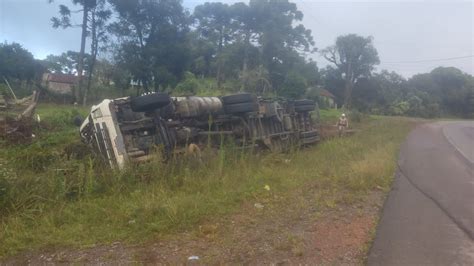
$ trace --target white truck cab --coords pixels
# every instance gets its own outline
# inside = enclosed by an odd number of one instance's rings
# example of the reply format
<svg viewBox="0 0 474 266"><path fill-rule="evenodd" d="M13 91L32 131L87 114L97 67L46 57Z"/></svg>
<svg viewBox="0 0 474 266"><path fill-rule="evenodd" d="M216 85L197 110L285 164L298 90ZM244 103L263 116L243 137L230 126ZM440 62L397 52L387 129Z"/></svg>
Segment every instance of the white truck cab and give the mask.
<svg viewBox="0 0 474 266"><path fill-rule="evenodd" d="M99 104L92 107L90 113L86 119L85 119L80 128L80 132L82 139L92 144L103 157L108 159L109 164L113 168L117 167L122 169L127 159L125 147L120 129L119 129L115 115L115 106L112 100L105 99Z"/></svg>

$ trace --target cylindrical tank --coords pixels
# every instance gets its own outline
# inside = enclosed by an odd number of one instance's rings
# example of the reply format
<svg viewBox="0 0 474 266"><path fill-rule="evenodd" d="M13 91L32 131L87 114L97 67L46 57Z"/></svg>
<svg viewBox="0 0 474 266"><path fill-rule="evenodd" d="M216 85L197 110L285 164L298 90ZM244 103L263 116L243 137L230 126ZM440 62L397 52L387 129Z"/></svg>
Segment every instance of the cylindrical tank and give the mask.
<svg viewBox="0 0 474 266"><path fill-rule="evenodd" d="M174 97L173 99L175 102L176 109L176 113L183 117L196 117L220 112L222 109L222 101L217 97L203 97L191 96L189 97Z"/></svg>

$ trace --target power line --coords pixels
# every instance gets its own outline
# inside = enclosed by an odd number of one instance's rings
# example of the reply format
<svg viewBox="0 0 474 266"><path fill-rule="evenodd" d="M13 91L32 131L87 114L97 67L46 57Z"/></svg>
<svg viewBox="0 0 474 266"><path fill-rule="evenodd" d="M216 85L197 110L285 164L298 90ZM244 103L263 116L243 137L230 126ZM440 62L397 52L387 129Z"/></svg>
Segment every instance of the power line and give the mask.
<svg viewBox="0 0 474 266"><path fill-rule="evenodd" d="M465 56L453 57L447 58L431 59L423 60L405 61L384 61L380 63L389 64L408 63L416 63L431 62L444 61L455 60L459 59L470 58L474 57L474 55L469 55Z"/></svg>

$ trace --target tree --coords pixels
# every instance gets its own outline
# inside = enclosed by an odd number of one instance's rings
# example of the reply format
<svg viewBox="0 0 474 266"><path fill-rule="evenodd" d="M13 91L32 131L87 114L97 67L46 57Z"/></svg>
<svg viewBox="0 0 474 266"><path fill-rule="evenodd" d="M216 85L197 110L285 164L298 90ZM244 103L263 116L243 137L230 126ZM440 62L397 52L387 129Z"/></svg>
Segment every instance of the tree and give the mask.
<svg viewBox="0 0 474 266"><path fill-rule="evenodd" d="M0 43L0 80L7 79L13 79L31 81L35 76L35 61L33 55L19 44L15 43L7 44L9 43Z"/></svg>
<svg viewBox="0 0 474 266"><path fill-rule="evenodd" d="M42 76L46 69L41 64L39 60L35 60L32 54L18 43L8 43L0 43L0 91L3 86L5 90L10 86L15 90L14 94L19 97L30 95L33 88L32 87L35 83L38 87L41 82ZM1 85L6 82L5 86ZM11 95L9 92L7 95Z"/></svg>
<svg viewBox="0 0 474 266"><path fill-rule="evenodd" d="M376 110L377 113L388 114L389 112L388 108L392 103L401 99L406 99L407 91L407 81L400 75L394 72L390 72L383 70L379 73L375 73L369 77L360 78L355 85L355 89L353 95L353 107L361 111L372 111Z"/></svg>
<svg viewBox="0 0 474 266"><path fill-rule="evenodd" d="M256 9L252 8L244 3L237 3L231 6L234 17L233 27L234 27L238 36L244 36L240 41L242 41L244 45L244 52L243 57L242 72L246 73L248 69L249 54L252 47L251 43L255 41L259 31L258 24L257 25L258 15Z"/></svg>
<svg viewBox="0 0 474 266"><path fill-rule="evenodd" d="M276 93L287 92L288 88L283 89L283 83L288 84L288 80L293 79L295 75L288 76L290 72L298 72L297 66L302 63L305 74L301 75L305 84L312 83L315 78L305 75L309 72L318 76L314 62L307 63L301 55L301 53L312 51L314 43L311 32L298 22L302 20L303 16L302 12L297 9L297 5L286 0L251 0L248 4L242 3L237 3L230 5L219 3L207 3L196 7L193 17L196 19L199 36L213 44L215 48L215 56L216 74L219 88L226 74L240 79L240 90L247 90L255 86L254 70L261 70L262 65L266 70L264 72L269 74L266 80Z"/></svg>
<svg viewBox="0 0 474 266"><path fill-rule="evenodd" d="M444 112L452 115L467 116L470 112L470 104L468 100L472 89L473 89L472 81L472 76L468 75L457 68L451 67L439 67L434 69L429 73L419 74L415 75L409 80L409 84L413 90L428 95L427 98L431 100L432 104L437 104Z"/></svg>
<svg viewBox="0 0 474 266"><path fill-rule="evenodd" d="M55 17L51 18L52 24L54 28L58 28L81 27L81 43L79 55L77 62L77 72L79 83L77 88L73 94L77 103L82 98L83 105L86 105L87 94L90 89L92 74L98 52L100 42L105 42L107 38L105 29L107 20L111 17L111 11L107 9L106 0L72 0L73 5L80 5L83 9L72 11L66 5L59 5L59 11L60 17ZM86 39L88 35L91 39L91 58L89 67L87 87L83 90L83 80L85 51ZM76 25L71 23L71 12L82 12L82 24ZM50 3L55 0L49 0Z"/></svg>
<svg viewBox="0 0 474 266"><path fill-rule="evenodd" d="M216 76L218 89L221 87L222 79L222 71L223 63L222 52L225 45L231 41L234 30L231 24L233 16L231 8L226 4L219 2L215 2L211 3L205 3L196 7L194 11L193 18L197 20L197 30L201 37L212 43L216 47L217 67Z"/></svg>
<svg viewBox="0 0 474 266"><path fill-rule="evenodd" d="M88 18L90 10L97 4L97 0L72 0L73 5L80 5L83 9L72 12L82 12L82 24L76 25L72 24L71 19L71 11L68 6L62 5L59 6L59 11L60 17L55 17L51 18L52 25L55 29L60 27L64 29L71 27L81 27L81 42L80 47L79 58L77 68L78 79L79 81L78 88L74 91L74 95L76 102L80 101L82 93L82 88L83 80L82 80L84 65L84 60L86 40L88 28ZM49 0L50 4L55 0Z"/></svg>
<svg viewBox="0 0 474 266"><path fill-rule="evenodd" d="M58 55L48 55L42 62L48 71L55 73L72 74L77 74L77 68L80 57L79 52L72 51L68 51ZM84 58L83 68L86 73L90 72L90 64L91 56L85 53Z"/></svg>
<svg viewBox="0 0 474 266"><path fill-rule="evenodd" d="M116 20L110 27L111 31L115 36L119 43L116 59L120 66L130 73L133 79L143 86L146 91L152 88L156 91L170 86L174 86L182 76L188 65L190 51L187 38L188 26L188 16L184 11L180 1L162 0L145 0L139 1L117 0L109 0L118 16Z"/></svg>
<svg viewBox="0 0 474 266"><path fill-rule="evenodd" d="M250 0L249 4L249 8L253 10L254 18L249 25L255 26L255 37L260 45L262 62L268 70L272 84L278 91L278 86L284 83L286 77L285 73L289 73L291 65L293 64L286 62L294 58L293 53L309 52L313 51L314 41L310 30L306 29L302 24L298 24L303 18L303 13L297 9L297 5L286 0Z"/></svg>
<svg viewBox="0 0 474 266"><path fill-rule="evenodd" d="M126 96L125 91L129 88L131 79L131 74L125 69L115 62L105 59L97 59L94 75L94 81L98 86L103 87L107 87L111 86L115 89L121 90L120 96Z"/></svg>
<svg viewBox="0 0 474 266"><path fill-rule="evenodd" d="M323 69L321 69L320 74L322 82L322 86L329 91L336 97L335 101L338 106L342 106L344 103L344 81L342 77L342 71L339 69L331 66L327 66Z"/></svg>
<svg viewBox="0 0 474 266"><path fill-rule="evenodd" d="M380 63L377 51L372 43L372 37L362 37L355 34L348 34L350 35L339 36L336 40L335 45L330 46L320 52L330 62L334 64L340 71L345 82L345 89L344 104L346 108L351 108L351 103L352 91L357 80L362 77L368 77L371 73L375 65Z"/></svg>
<svg viewBox="0 0 474 266"><path fill-rule="evenodd" d="M466 116L472 119L474 119L474 84L472 85L471 85L467 96L466 99L466 107L467 105L466 112L467 112Z"/></svg>
<svg viewBox="0 0 474 266"><path fill-rule="evenodd" d="M92 77L97 59L98 51L99 53L100 44L106 43L108 39L106 28L107 26L107 22L113 13L107 9L105 0L97 0L96 5L92 6L90 10L89 27L91 39L91 55L89 68L87 85L83 97L83 106L85 106L87 101L87 96L91 86L92 82Z"/></svg>
<svg viewBox="0 0 474 266"><path fill-rule="evenodd" d="M291 71L285 75L285 79L279 91L279 95L291 98L296 99L302 96L304 96L306 88L308 87L308 85L305 78L299 73L295 71Z"/></svg>
<svg viewBox="0 0 474 266"><path fill-rule="evenodd" d="M215 48L213 44L207 40L199 37L199 32L193 31L189 33L187 38L189 42L190 50L190 63L189 70L197 76L202 78L206 76L210 76L211 70L211 66L215 52Z"/></svg>

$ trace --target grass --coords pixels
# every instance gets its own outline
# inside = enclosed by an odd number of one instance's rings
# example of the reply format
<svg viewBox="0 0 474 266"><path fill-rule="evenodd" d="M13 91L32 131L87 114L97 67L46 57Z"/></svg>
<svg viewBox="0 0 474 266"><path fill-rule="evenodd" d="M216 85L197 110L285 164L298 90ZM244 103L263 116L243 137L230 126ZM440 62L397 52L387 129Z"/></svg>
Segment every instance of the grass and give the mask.
<svg viewBox="0 0 474 266"><path fill-rule="evenodd" d="M352 137L331 140L314 147L295 151L289 154L252 153L234 149L230 144L215 154L209 151L205 153L202 164L192 160L178 159L165 165L157 161L137 166L131 166L123 172L112 172L90 153L76 151L83 149L78 140L77 131L63 115L77 112L69 108L54 106L43 106L38 110L44 122L53 121L49 126L50 130L43 129L31 145L3 146L0 159L6 170L0 174L0 257L14 255L21 251L57 247L84 247L117 241L138 243L183 230L193 230L203 221L233 212L247 200L262 202L272 194L286 195L309 184L317 188L318 203L326 207L334 207L340 204L350 204L360 201L372 190L381 188L388 191L394 171L399 144L403 141L412 124L409 120L398 118L368 119L357 125L362 130ZM338 117L332 110L326 117ZM264 187L268 185L271 189L271 193Z"/></svg>
<svg viewBox="0 0 474 266"><path fill-rule="evenodd" d="M328 123L335 124L342 113L342 111L341 110L333 109L320 109L319 111L320 121L323 123Z"/></svg>

